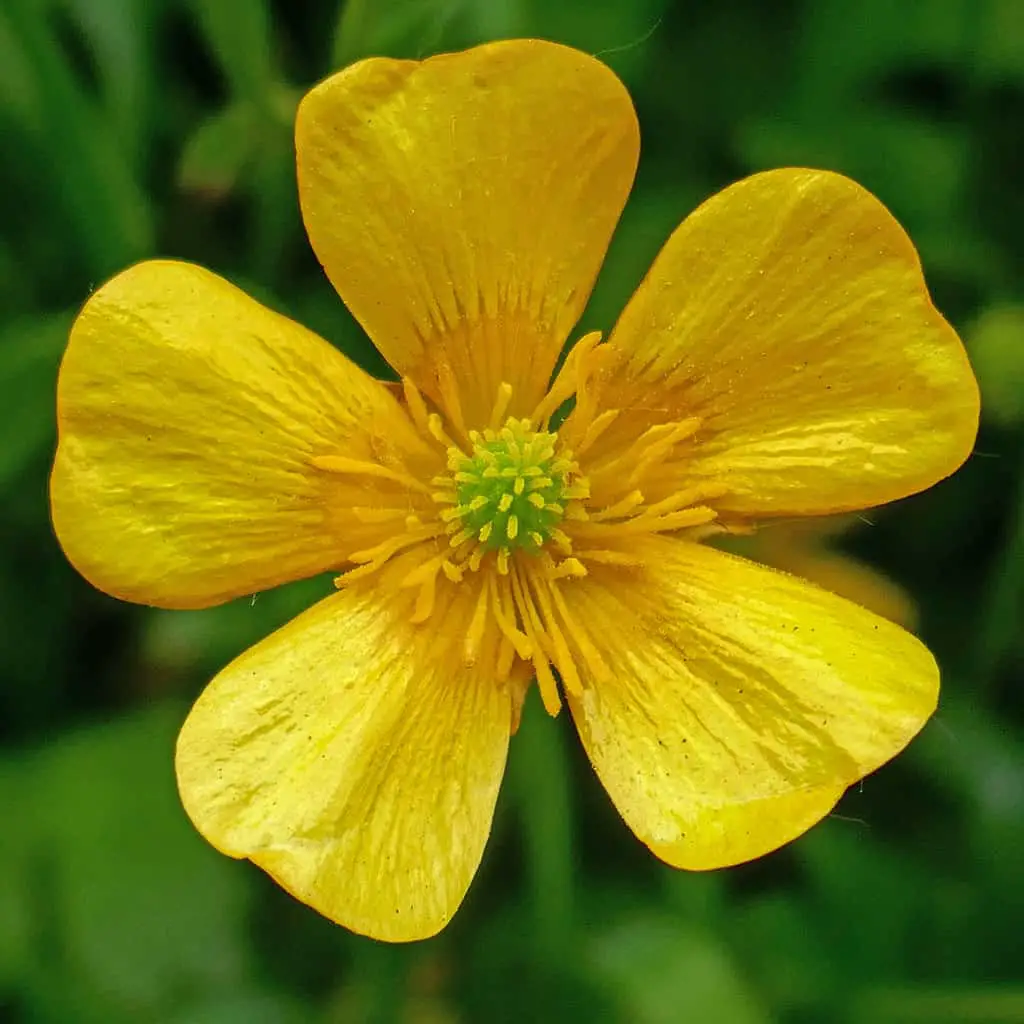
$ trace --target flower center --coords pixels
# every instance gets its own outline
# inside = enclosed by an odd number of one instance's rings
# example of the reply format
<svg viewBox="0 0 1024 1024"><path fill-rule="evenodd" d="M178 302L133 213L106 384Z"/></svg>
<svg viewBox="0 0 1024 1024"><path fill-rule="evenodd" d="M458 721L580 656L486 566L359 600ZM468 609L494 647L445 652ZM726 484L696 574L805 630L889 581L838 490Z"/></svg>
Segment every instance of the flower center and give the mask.
<svg viewBox="0 0 1024 1024"><path fill-rule="evenodd" d="M437 628L438 657L454 649L465 666L484 661L499 683L525 679L512 670L517 661L531 664L546 709L554 715L560 707L559 684L575 697L583 694L584 678L603 680L610 672L586 627L566 601L562 590L572 578L587 576L593 566L641 569L644 560L632 548L631 538L670 531L698 540L719 517L709 502L728 490L722 479L692 480L686 470L686 444L702 426L698 416L653 425L601 451L601 437L621 414L618 408L600 410L586 384L617 352L593 335L581 340L570 353L549 392L527 418L508 417L513 387L501 383L485 430L468 430L455 400L445 422L408 379L402 384L407 412L421 439L434 448L429 460L405 465L404 460L322 453L310 460L319 471L361 479L368 499L349 510L354 524L380 527L375 543L346 550L343 561L350 563L336 581L340 588L362 580L392 562L402 564L391 580L397 591L415 591L409 621L419 624L454 607L456 588L471 574L479 574L473 588L475 602L467 620ZM558 432L546 428L555 409L575 394L574 412ZM587 476L582 476L577 457L586 458Z"/></svg>
<svg viewBox="0 0 1024 1024"><path fill-rule="evenodd" d="M441 490L433 495L437 502L448 506L440 515L457 560L476 572L487 553L496 552L496 563L500 573L507 573L510 559L517 551L536 556L549 541L568 552L570 545L560 526L574 499L585 498L589 492L586 481L578 476L578 466L568 453L559 452L556 433L533 429L531 420L509 417L502 428L469 432L470 452L452 444L448 449L448 476L434 479Z"/></svg>
<svg viewBox="0 0 1024 1024"><path fill-rule="evenodd" d="M471 433L472 453L467 456L457 449L452 460L456 494L455 521L489 551L507 547L510 552L518 548L535 555L551 537L564 516L568 480L575 467L570 460L556 455L556 434L543 431L533 431L529 421L510 418L502 429Z"/></svg>

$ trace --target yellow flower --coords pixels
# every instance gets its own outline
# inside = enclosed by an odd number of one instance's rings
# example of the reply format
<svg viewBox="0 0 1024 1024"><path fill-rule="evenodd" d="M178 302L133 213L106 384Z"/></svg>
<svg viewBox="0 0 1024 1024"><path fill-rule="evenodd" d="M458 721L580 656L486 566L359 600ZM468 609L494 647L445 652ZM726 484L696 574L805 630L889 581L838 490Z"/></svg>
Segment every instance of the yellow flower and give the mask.
<svg viewBox="0 0 1024 1024"><path fill-rule="evenodd" d="M75 323L58 384L59 445L51 486L53 521L67 556L94 585L123 599L170 608L201 608L326 570L341 570L337 591L222 670L197 701L180 734L176 765L183 803L198 829L226 855L251 858L298 898L351 929L391 941L429 936L445 925L461 901L482 855L510 740L531 677L552 715L566 700L592 764L628 825L660 858L681 868L708 869L752 859L796 837L829 811L848 786L899 752L934 710L939 678L931 654L904 630L815 586L698 543L708 535L772 517L811 516L880 504L932 485L963 462L976 436L978 393L958 337L931 305L912 243L877 200L846 178L816 170L779 170L749 177L707 201L674 232L607 339L581 338L556 373L560 351L582 311L633 179L640 144L635 113L621 82L592 57L548 42L511 40L421 62L367 59L327 79L302 100L296 126L300 202L312 245L341 297L403 380L400 388L375 381L319 338L196 265L149 261L125 271L92 295Z"/></svg>

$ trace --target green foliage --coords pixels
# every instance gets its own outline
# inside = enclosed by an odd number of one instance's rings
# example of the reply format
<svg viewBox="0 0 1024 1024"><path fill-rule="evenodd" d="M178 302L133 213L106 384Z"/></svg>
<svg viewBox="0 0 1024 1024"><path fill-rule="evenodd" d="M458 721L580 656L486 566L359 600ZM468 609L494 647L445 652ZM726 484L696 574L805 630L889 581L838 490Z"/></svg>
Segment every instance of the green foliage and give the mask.
<svg viewBox="0 0 1024 1024"><path fill-rule="evenodd" d="M971 357L978 379L987 416L995 423L1009 427L1024 420L1024 304L997 303L983 309L981 313L968 327L965 333Z"/></svg>
<svg viewBox="0 0 1024 1024"><path fill-rule="evenodd" d="M203 1024L369 1021L565 1021L902 1024L1024 1022L1024 699L1024 199L1024 20L1019 0L812 0L687 3L664 0L308 0L3 0L0 12L0 526L0 807L0 1018L6 1021ZM205 611L173 613L131 608L94 593L66 564L50 533L44 491L54 440L54 379L72 313L105 276L156 253L200 261L313 327L376 373L387 369L323 280L303 236L295 192L291 125L300 92L332 69L367 55L414 57L514 34L552 38L600 53L630 84L645 139L640 176L581 328L606 330L674 225L705 196L749 171L784 163L825 166L852 174L895 210L916 241L938 305L967 338L986 405L977 453L963 473L926 495L903 502L850 543L910 590L921 609L922 632L946 669L943 708L907 754L848 794L834 819L763 862L707 876L673 873L641 850L606 802L563 717L553 722L528 700L484 867L461 913L438 940L392 949L348 935L296 904L255 869L216 854L192 831L173 790L173 742L188 701L219 666L332 588L326 578Z"/></svg>

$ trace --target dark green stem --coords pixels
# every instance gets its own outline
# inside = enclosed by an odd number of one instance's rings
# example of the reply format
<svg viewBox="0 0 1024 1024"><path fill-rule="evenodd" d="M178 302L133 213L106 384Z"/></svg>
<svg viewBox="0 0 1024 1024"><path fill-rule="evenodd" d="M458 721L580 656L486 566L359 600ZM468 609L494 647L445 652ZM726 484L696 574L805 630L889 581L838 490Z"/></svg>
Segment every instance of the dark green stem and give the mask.
<svg viewBox="0 0 1024 1024"><path fill-rule="evenodd" d="M535 955L539 963L556 964L570 947L573 928L573 899L574 873L572 809L564 721L548 717L535 693L531 693L526 705L520 730L514 740L516 793L522 814L527 880L533 917Z"/></svg>

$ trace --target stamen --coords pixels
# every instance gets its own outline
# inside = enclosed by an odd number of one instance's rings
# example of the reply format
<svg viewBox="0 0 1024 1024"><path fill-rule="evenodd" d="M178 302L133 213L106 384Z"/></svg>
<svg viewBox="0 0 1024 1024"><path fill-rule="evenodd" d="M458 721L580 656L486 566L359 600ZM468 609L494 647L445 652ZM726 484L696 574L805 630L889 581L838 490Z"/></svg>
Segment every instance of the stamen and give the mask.
<svg viewBox="0 0 1024 1024"><path fill-rule="evenodd" d="M375 566L380 566L392 556L404 548L444 534L440 527L422 527L418 529L409 529L404 533L390 537L371 548L350 553L348 559L355 563L367 563Z"/></svg>
<svg viewBox="0 0 1024 1024"><path fill-rule="evenodd" d="M492 575L487 579L492 598L492 606L496 621L502 633L513 646L517 654L525 661L534 654L534 644L527 634L515 627L516 611L512 592L507 581L502 581Z"/></svg>
<svg viewBox="0 0 1024 1024"><path fill-rule="evenodd" d="M568 557L557 563L552 562L551 566L546 574L547 578L551 580L556 580L562 578L571 577L580 578L588 575L587 569L581 560L576 557Z"/></svg>
<svg viewBox="0 0 1024 1024"><path fill-rule="evenodd" d="M516 654L515 648L506 636L502 635L500 642L499 647L496 669L496 675L499 681L504 681L508 679Z"/></svg>
<svg viewBox="0 0 1024 1024"><path fill-rule="evenodd" d="M633 490L617 502L599 511L590 513L589 520L593 522L599 522L611 519L621 518L630 514L643 503L644 497L641 491Z"/></svg>
<svg viewBox="0 0 1024 1024"><path fill-rule="evenodd" d="M450 582L454 583L458 583L462 581L464 575L463 571L446 558L442 563L442 571Z"/></svg>
<svg viewBox="0 0 1024 1024"><path fill-rule="evenodd" d="M591 448L597 440L611 425L619 415L620 409L609 409L600 414L590 422L581 441L575 448L577 455L582 454Z"/></svg>
<svg viewBox="0 0 1024 1024"><path fill-rule="evenodd" d="M548 658L541 645L540 638L544 632L538 613L517 572L512 577L512 585L517 607L525 630L533 648L531 660L536 674L539 692L546 711L553 717L557 715L561 707L561 701Z"/></svg>
<svg viewBox="0 0 1024 1024"><path fill-rule="evenodd" d="M475 663L479 655L485 629L488 600L488 586L481 586L480 591L464 643L464 662L470 666Z"/></svg>
<svg viewBox="0 0 1024 1024"><path fill-rule="evenodd" d="M610 669L585 629L581 627L570 613L564 598L558 588L551 587L551 596L569 634L579 650L589 672L596 681L605 681L610 675Z"/></svg>
<svg viewBox="0 0 1024 1024"><path fill-rule="evenodd" d="M580 561L628 567L639 567L643 565L643 560L638 557L620 551L597 549L577 549L576 554Z"/></svg>
<svg viewBox="0 0 1024 1024"><path fill-rule="evenodd" d="M461 436L466 437L467 433L459 393L459 389L449 362L441 361L437 367L437 374L439 391L451 424Z"/></svg>
<svg viewBox="0 0 1024 1024"><path fill-rule="evenodd" d="M408 509L385 507L381 508L357 506L351 509L352 514L361 522L369 524L381 523L406 518L408 514Z"/></svg>
<svg viewBox="0 0 1024 1024"><path fill-rule="evenodd" d="M416 491L429 494L429 488L421 481L404 471L364 460L354 459L338 455L322 455L311 457L310 462L317 469L341 475L370 476L391 480Z"/></svg>
<svg viewBox="0 0 1024 1024"><path fill-rule="evenodd" d="M702 422L697 416L673 423L659 424L650 427L624 451L602 463L593 470L593 474L614 479L621 478L627 480L633 486L658 463L666 459L674 446L697 432Z"/></svg>
<svg viewBox="0 0 1024 1024"><path fill-rule="evenodd" d="M455 447L454 443L444 430L441 418L437 413L430 413L427 418L427 425L428 431L433 438L447 448L451 449Z"/></svg>
<svg viewBox="0 0 1024 1024"><path fill-rule="evenodd" d="M424 580L419 591L412 615L410 617L410 622L418 624L424 622L431 616L434 608L436 592L437 569L441 566L437 565L434 570Z"/></svg>
<svg viewBox="0 0 1024 1024"><path fill-rule="evenodd" d="M489 422L489 428L492 430L497 430L499 426L504 420L512 398L513 390L510 384L503 382L499 386L494 405Z"/></svg>
<svg viewBox="0 0 1024 1024"><path fill-rule="evenodd" d="M596 529L610 530L615 537L641 533L652 533L672 531L705 524L717 518L717 512L706 506L696 506L660 516L647 516L645 512L628 519L611 523L602 523L594 524ZM589 524L581 524L581 530L586 530Z"/></svg>
<svg viewBox="0 0 1024 1024"><path fill-rule="evenodd" d="M408 378L403 378L402 383L404 394L411 418L422 435L430 434L427 425L428 411L421 393Z"/></svg>
<svg viewBox="0 0 1024 1024"><path fill-rule="evenodd" d="M583 692L583 687L573 658L563 633L558 625L546 586L540 584L534 588L536 600L544 619L545 633L550 639L554 650L554 662L559 669L563 684L570 694L577 696ZM528 584L522 583L523 589L527 590Z"/></svg>
<svg viewBox="0 0 1024 1024"><path fill-rule="evenodd" d="M600 342L601 332L591 332L578 340L569 352L550 389L535 409L531 417L532 422L546 423L557 409L577 392L581 384L582 368L586 363L587 358Z"/></svg>
<svg viewBox="0 0 1024 1024"><path fill-rule="evenodd" d="M650 468L664 460L676 444L691 436L699 429L701 422L699 418L694 417L674 424L666 424L663 433L655 439L653 435L659 429L653 426L644 436L652 435L651 440L629 476L630 483L637 483Z"/></svg>

